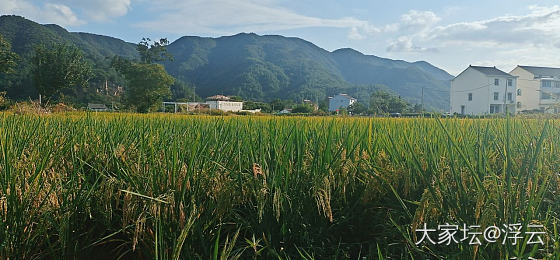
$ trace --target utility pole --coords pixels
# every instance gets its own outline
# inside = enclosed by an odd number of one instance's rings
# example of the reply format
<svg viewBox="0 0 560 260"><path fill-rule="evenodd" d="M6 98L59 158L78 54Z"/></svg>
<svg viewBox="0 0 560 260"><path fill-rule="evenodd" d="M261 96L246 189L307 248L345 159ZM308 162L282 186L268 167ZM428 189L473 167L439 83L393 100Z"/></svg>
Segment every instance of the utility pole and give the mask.
<svg viewBox="0 0 560 260"><path fill-rule="evenodd" d="M508 79L506 79L505 85L504 102L504 113L506 116L508 112L507 103L507 93L508 83Z"/></svg>
<svg viewBox="0 0 560 260"><path fill-rule="evenodd" d="M421 98L421 109L422 117L424 117L424 87L422 87Z"/></svg>

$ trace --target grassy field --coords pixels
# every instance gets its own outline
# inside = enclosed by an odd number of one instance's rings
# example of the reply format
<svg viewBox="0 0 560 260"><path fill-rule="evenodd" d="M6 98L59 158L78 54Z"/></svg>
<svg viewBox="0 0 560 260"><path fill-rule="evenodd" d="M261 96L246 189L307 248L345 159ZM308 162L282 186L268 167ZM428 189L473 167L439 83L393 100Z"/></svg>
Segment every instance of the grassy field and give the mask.
<svg viewBox="0 0 560 260"><path fill-rule="evenodd" d="M417 258L506 259L514 256L558 259L560 252L557 228L559 208L560 121L528 119L375 119L365 118L231 117L71 113L41 116L0 114L0 259L41 259L45 258L82 259L263 259L374 259L381 258L402 259ZM527 236L515 244L497 242L472 245L457 243L434 245L427 243L417 244L424 223L431 227L448 223L487 226L519 223L526 232L529 225L543 225L542 244L529 244Z"/></svg>

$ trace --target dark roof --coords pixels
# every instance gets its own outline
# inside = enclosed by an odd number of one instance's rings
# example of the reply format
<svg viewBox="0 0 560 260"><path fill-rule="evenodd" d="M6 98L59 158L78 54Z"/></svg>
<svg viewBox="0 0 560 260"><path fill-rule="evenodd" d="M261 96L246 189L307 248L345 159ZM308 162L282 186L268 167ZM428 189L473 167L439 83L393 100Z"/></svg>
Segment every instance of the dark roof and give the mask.
<svg viewBox="0 0 560 260"><path fill-rule="evenodd" d="M560 68L543 67L527 66L518 66L520 67L531 73L536 77L542 78L543 77L554 77L559 78L560 76Z"/></svg>
<svg viewBox="0 0 560 260"><path fill-rule="evenodd" d="M503 71L498 69L495 67L491 67L473 66L468 66L486 75L497 76L502 76L513 77L513 76Z"/></svg>

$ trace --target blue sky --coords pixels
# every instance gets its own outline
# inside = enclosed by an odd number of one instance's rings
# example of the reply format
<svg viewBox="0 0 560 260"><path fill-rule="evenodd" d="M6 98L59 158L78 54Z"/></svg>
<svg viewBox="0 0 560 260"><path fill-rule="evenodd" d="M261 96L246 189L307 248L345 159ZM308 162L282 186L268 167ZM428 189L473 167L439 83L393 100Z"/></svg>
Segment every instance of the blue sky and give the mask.
<svg viewBox="0 0 560 260"><path fill-rule="evenodd" d="M330 51L340 48L351 47L365 54L410 61L425 60L456 75L470 64L492 66L508 71L516 65L553 66L560 68L560 1L544 0L497 1L493 0L451 1L436 0L408 1L348 0L344 1L312 0L133 0L0 0L0 13L21 15L41 23L56 23L72 31L81 31L112 36L136 43L143 37L159 38L166 37L172 41L184 35L208 36L212 37L235 34L241 32L250 32L300 37Z"/></svg>

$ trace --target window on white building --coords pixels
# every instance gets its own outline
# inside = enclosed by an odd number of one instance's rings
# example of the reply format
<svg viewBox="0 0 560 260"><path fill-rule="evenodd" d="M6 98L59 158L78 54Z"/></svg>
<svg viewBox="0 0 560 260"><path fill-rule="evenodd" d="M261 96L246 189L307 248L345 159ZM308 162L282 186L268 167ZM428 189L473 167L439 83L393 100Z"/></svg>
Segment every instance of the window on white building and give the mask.
<svg viewBox="0 0 560 260"><path fill-rule="evenodd" d="M513 94L510 92L508 92L507 95L508 101L513 101Z"/></svg>
<svg viewBox="0 0 560 260"><path fill-rule="evenodd" d="M499 92L494 92L493 95L494 100L499 100Z"/></svg>
<svg viewBox="0 0 560 260"><path fill-rule="evenodd" d="M499 86L499 79L496 78L494 81L494 85Z"/></svg>
<svg viewBox="0 0 560 260"><path fill-rule="evenodd" d="M507 86L512 86L513 84L513 80L511 79L507 79Z"/></svg>
<svg viewBox="0 0 560 260"><path fill-rule="evenodd" d="M472 93L468 93L468 101L472 101L473 97L473 94Z"/></svg>
<svg viewBox="0 0 560 260"><path fill-rule="evenodd" d="M500 109L501 105L491 104L490 107L490 113L492 114L496 113L500 113Z"/></svg>
<svg viewBox="0 0 560 260"><path fill-rule="evenodd" d="M522 106L521 102L517 102L517 107L518 109L522 107Z"/></svg>
<svg viewBox="0 0 560 260"><path fill-rule="evenodd" d="M545 92L541 92L541 98L542 100L546 100L551 99L551 94Z"/></svg>
<svg viewBox="0 0 560 260"><path fill-rule="evenodd" d="M521 89L517 89L517 96L521 96L522 94L522 93Z"/></svg>
<svg viewBox="0 0 560 260"><path fill-rule="evenodd" d="M543 88L548 88L552 87L552 82L548 80L543 80L542 83L541 82Z"/></svg>

